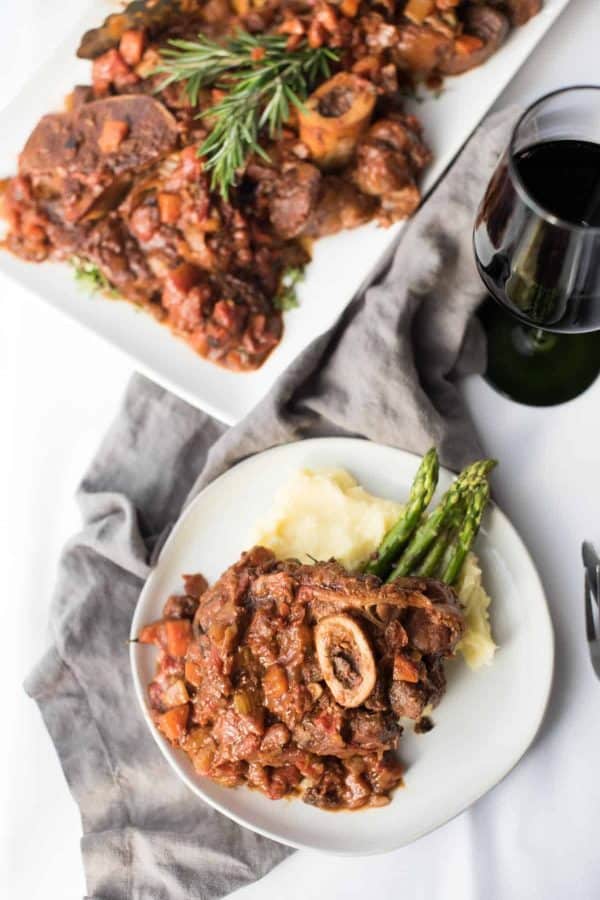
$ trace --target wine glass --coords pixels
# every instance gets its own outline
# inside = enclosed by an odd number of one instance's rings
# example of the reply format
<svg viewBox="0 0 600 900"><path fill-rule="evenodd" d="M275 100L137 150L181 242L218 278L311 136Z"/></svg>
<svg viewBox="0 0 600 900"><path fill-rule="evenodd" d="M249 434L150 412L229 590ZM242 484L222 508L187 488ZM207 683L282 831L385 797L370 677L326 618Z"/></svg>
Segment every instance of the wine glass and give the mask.
<svg viewBox="0 0 600 900"><path fill-rule="evenodd" d="M518 120L508 146L493 175L479 209L474 228L474 250L479 273L495 303L487 299L478 312L488 337L487 380L496 388L518 402L543 406L566 402L584 391L594 380L600 370L600 274L600 86L576 86L552 92L533 103Z"/></svg>

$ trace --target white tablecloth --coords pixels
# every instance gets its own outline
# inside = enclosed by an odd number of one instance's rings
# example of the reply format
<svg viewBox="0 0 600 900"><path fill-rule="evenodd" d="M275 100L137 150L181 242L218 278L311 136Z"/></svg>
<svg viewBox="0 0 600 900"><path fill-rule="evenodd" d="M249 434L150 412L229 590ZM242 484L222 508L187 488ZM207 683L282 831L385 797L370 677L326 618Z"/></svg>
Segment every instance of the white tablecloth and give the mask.
<svg viewBox="0 0 600 900"><path fill-rule="evenodd" d="M594 900L600 899L600 685L594 678L585 652L579 544L584 537L600 542L600 381L578 400L559 408L535 410L508 403L477 378L465 384L465 393L486 450L502 461L496 477L496 497L525 539L543 575L557 635L556 678L549 712L538 738L518 767L492 792L451 823L408 848L383 857L343 860L307 852L298 852L262 881L233 895L240 900L299 900L407 896L414 900ZM21 290L0 279L0 373L2 502L0 506L0 570L2 574L2 647L0 669L3 698L0 757L0 893L11 900L73 900L85 894L78 848L80 829L77 812L36 708L22 693L21 680L44 649L46 607L60 545L78 525L72 494L80 475L118 405L130 366L114 351ZM600 82L600 0L574 0L497 104L529 100L560 85ZM81 0L0 0L0 105L6 102L81 11Z"/></svg>

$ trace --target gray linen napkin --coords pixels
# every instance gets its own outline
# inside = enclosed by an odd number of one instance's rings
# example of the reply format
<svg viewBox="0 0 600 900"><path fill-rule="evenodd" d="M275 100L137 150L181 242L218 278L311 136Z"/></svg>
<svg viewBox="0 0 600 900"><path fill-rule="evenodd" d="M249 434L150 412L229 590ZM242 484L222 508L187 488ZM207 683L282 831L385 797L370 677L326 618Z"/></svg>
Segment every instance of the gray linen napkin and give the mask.
<svg viewBox="0 0 600 900"><path fill-rule="evenodd" d="M149 735L133 694L126 642L133 610L151 559L187 499L235 461L268 447L307 436L354 434L421 453L436 443L446 464L456 469L480 452L454 383L457 375L481 370L484 359L483 340L470 316L482 293L471 250L471 229L476 206L509 134L514 110L490 119L472 139L449 174L407 228L390 269L381 283L354 302L331 331L314 341L288 369L269 394L244 421L229 429L138 375L131 380L122 409L81 484L79 496L85 527L65 548L51 610L52 645L26 683L26 690L38 703L83 819L82 849L89 895L94 900L213 900L263 875L286 856L289 850L240 827L202 803L172 773Z"/></svg>

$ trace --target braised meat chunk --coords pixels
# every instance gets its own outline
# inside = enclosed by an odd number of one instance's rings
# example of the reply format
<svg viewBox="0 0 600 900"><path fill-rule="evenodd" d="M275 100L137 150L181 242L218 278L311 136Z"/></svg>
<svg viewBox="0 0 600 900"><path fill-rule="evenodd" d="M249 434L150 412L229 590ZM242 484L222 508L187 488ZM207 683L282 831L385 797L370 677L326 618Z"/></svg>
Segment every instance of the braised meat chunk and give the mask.
<svg viewBox="0 0 600 900"><path fill-rule="evenodd" d="M198 773L230 786L246 784L273 799L294 795L323 809L351 809L388 803L391 791L402 783L402 768L395 754L402 730L398 718L420 719L425 708L440 702L445 686L443 659L451 655L465 628L453 589L430 579L408 578L384 585L375 576L351 575L335 561L304 566L294 560L278 561L270 551L256 546L231 567L208 589L200 576L185 576L186 594L167 598L163 619L142 629L139 640L159 647L156 675L147 692L155 724L171 743L187 753Z"/></svg>
<svg viewBox="0 0 600 900"><path fill-rule="evenodd" d="M111 173L118 175L126 171L137 170L159 159L175 147L178 140L177 121L162 103L146 95L127 95L83 104L73 112L45 116L31 134L20 157L19 166L20 174L33 176L59 169L62 173L76 173L81 177L93 174Z"/></svg>
<svg viewBox="0 0 600 900"><path fill-rule="evenodd" d="M409 216L417 207L420 201L420 195L416 182L418 175L430 160L430 153L422 142L420 125L413 117L397 117L390 119L382 119L373 125L358 145L352 177L354 182L363 193L380 199L379 219L384 224Z"/></svg>
<svg viewBox="0 0 600 900"><path fill-rule="evenodd" d="M458 75L480 65L493 55L507 37L509 29L509 22L504 14L491 6L477 6L467 7L463 14L464 34L454 42L454 52L440 67L440 71L448 75Z"/></svg>

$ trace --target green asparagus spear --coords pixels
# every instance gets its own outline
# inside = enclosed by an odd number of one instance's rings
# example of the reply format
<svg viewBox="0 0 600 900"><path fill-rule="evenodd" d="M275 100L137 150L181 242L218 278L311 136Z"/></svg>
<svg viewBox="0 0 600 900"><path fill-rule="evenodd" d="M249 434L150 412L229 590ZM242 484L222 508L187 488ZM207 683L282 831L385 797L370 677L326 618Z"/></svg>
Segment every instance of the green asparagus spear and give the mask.
<svg viewBox="0 0 600 900"><path fill-rule="evenodd" d="M387 580L392 581L399 577L408 575L415 568L416 564L429 549L447 522L449 517L459 504L463 502L465 492L486 481L487 475L496 464L496 460L482 460L474 463L463 470L443 496L439 504L420 527L416 530L396 566Z"/></svg>
<svg viewBox="0 0 600 900"><path fill-rule="evenodd" d="M448 528L443 530L437 540L433 543L425 557L413 572L409 574L423 577L434 577L443 556L449 543L453 540L454 534L452 529Z"/></svg>
<svg viewBox="0 0 600 900"><path fill-rule="evenodd" d="M442 553L434 576L442 580L442 575L446 570L456 551L458 544L458 538L457 529L461 526L466 513L466 507L463 507L461 516L460 516L455 529L446 542Z"/></svg>
<svg viewBox="0 0 600 900"><path fill-rule="evenodd" d="M458 577L468 553L479 530L483 513L489 499L489 484L485 482L471 493L465 517L457 533L454 551L442 572L441 579L451 586Z"/></svg>
<svg viewBox="0 0 600 900"><path fill-rule="evenodd" d="M429 504L436 487L439 473L439 462L436 449L432 448L427 453L422 460L412 485L407 505L399 519L385 535L377 551L376 557L368 562L365 568L366 572L384 578L389 572L395 560L417 526L423 513Z"/></svg>
<svg viewBox="0 0 600 900"><path fill-rule="evenodd" d="M425 577L435 577L438 572L445 569L445 565L441 564L449 546L454 547L454 542L456 530L461 524L465 511L465 505L460 502L449 517L448 523L439 536L433 543L425 557L417 567L409 574Z"/></svg>

